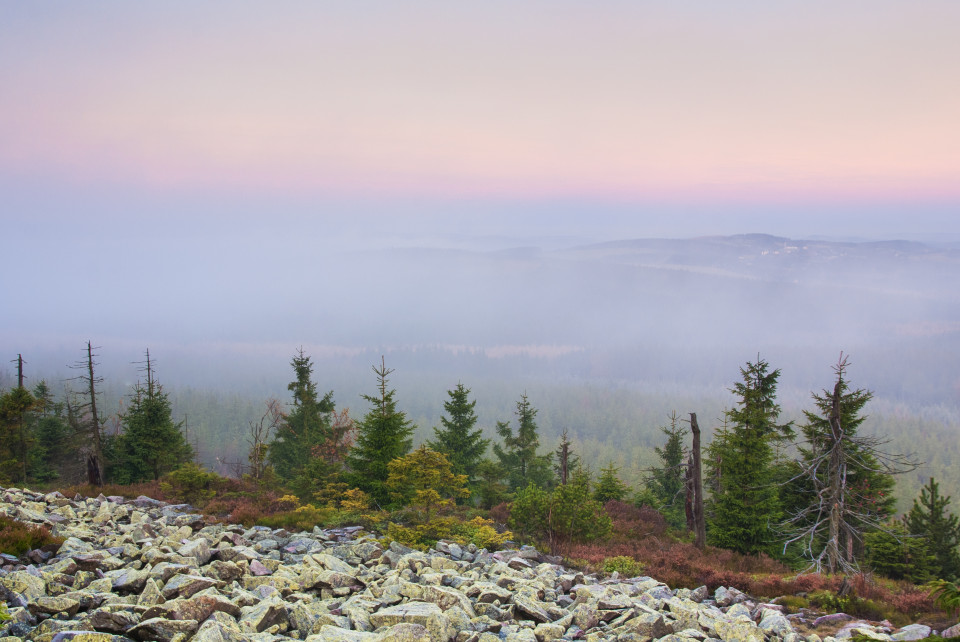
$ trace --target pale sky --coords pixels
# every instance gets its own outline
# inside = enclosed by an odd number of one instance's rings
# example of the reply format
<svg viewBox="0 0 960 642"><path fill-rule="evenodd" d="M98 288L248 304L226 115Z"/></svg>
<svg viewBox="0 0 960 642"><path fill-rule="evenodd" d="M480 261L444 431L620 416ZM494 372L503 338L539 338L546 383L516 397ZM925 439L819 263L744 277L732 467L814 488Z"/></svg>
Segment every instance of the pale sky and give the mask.
<svg viewBox="0 0 960 642"><path fill-rule="evenodd" d="M219 341L279 345L279 368L297 345L373 346L435 341L467 345L587 344L596 338L631 346L684 339L683 323L695 323L702 343L731 346L731 331L746 335L744 359L758 352L755 336L805 337L833 354L904 320L955 323L953 272L927 279L945 293L918 304L837 301L828 318L789 288L769 290L688 291L680 278L663 292L646 292L643 278L596 279L531 262L513 273L498 251L527 245L556 250L590 242L757 232L799 238L960 241L960 0L828 0L510 1L110 1L58 2L0 0L0 353L3 360L41 348L73 356L88 338L119 355L186 341L188 353ZM902 283L903 264L893 262L864 281ZM394 250L419 246L434 248L421 254ZM851 322L834 310L861 315Z"/></svg>
<svg viewBox="0 0 960 642"><path fill-rule="evenodd" d="M482 201L516 211L579 213L612 208L629 220L631 210L673 212L752 212L754 231L775 231L786 220L814 216L811 234L843 213L910 220L897 231L958 232L954 217L960 196L960 4L954 0L911 2L880 0L841 2L391 2L115 2L43 3L2 0L0 9L0 187L13 192L21 215L49 218L64 208L88 216L146 201L205 216L230 216L230 202L257 218L249 199L288 206L337 203L345 212L364 203L392 203L399 211L458 210L483 215ZM211 198L226 212L203 211Z"/></svg>

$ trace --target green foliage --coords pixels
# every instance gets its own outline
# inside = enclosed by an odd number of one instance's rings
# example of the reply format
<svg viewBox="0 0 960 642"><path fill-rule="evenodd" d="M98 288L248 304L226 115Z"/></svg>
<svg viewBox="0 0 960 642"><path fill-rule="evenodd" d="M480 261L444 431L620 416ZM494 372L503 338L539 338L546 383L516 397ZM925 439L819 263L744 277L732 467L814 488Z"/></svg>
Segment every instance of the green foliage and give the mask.
<svg viewBox="0 0 960 642"><path fill-rule="evenodd" d="M485 548L490 551L499 550L513 535L508 531L499 534L495 529L491 520L478 517L465 522L453 517L434 518L427 522L411 526L407 526L391 522L387 525L386 534L387 538L409 547L424 551L433 546L441 539L455 542L461 545L473 544L479 548Z"/></svg>
<svg viewBox="0 0 960 642"><path fill-rule="evenodd" d="M190 460L192 451L181 432L182 423L173 423L170 400L159 383L155 381L149 355L147 351L147 384L145 388L138 383L131 398L129 409L121 417L124 431L115 442L115 462L112 471L113 479L120 483L134 483L150 479L157 480L165 473Z"/></svg>
<svg viewBox="0 0 960 642"><path fill-rule="evenodd" d="M36 400L27 389L18 386L0 396L0 481L5 483L14 482L23 483L28 479L28 454L33 441L29 433L29 414L36 404Z"/></svg>
<svg viewBox="0 0 960 642"><path fill-rule="evenodd" d="M312 379L313 365L310 358L300 349L291 361L296 379L287 385L292 395L292 409L279 420L273 441L269 444L267 457L279 478L287 482L295 482L300 495L306 496L320 488L330 468L337 469L334 461L326 461L324 449L328 446L331 436L331 415L334 411L332 391L320 398L315 383Z"/></svg>
<svg viewBox="0 0 960 642"><path fill-rule="evenodd" d="M853 593L841 596L831 591L822 590L811 593L808 597L810 603L818 608L828 612L841 612L856 617L874 620L881 620L888 619L893 616L893 608L869 599L859 597Z"/></svg>
<svg viewBox="0 0 960 642"><path fill-rule="evenodd" d="M938 608L955 616L960 612L960 584L948 581L943 579L939 579L932 582L927 585L930 594Z"/></svg>
<svg viewBox="0 0 960 642"><path fill-rule="evenodd" d="M351 472L344 476L347 482L367 493L381 506L387 505L390 498L386 483L389 476L389 462L406 454L410 451L414 426L404 412L397 410L394 390L388 389L388 377L392 370L386 368L382 360L381 366L372 368L378 380L378 395L363 395L363 399L372 404L372 408L357 424L358 429L357 440L346 461Z"/></svg>
<svg viewBox="0 0 960 642"><path fill-rule="evenodd" d="M480 462L477 471L478 478L473 490L481 508L489 509L508 500L509 494L509 488L503 480L507 477L507 469L497 462L485 459Z"/></svg>
<svg viewBox="0 0 960 642"><path fill-rule="evenodd" d="M212 499L216 495L217 489L226 480L215 473L209 472L193 462L188 462L167 474L160 480L160 489L165 494L171 494L182 499L186 502L195 505L201 505Z"/></svg>
<svg viewBox="0 0 960 642"><path fill-rule="evenodd" d="M800 610L808 608L810 604L808 599L805 597L797 595L785 595L777 598L776 603L784 607L787 614L792 614L800 612Z"/></svg>
<svg viewBox="0 0 960 642"><path fill-rule="evenodd" d="M582 462L580 457L572 451L572 444L568 437L568 432L565 428L561 435L560 443L554 454L556 457L554 465L554 472L559 483L563 484L567 483L568 479L582 467Z"/></svg>
<svg viewBox="0 0 960 642"><path fill-rule="evenodd" d="M627 485L620 480L618 475L620 469L611 462L607 467L601 469L601 473L595 485L593 495L593 499L601 504L605 504L611 500L621 501L626 497L629 492Z"/></svg>
<svg viewBox="0 0 960 642"><path fill-rule="evenodd" d="M503 446L494 443L494 452L502 466L506 469L508 482L511 491L516 491L533 484L543 487L550 487L553 481L550 466L551 455L538 455L539 441L539 432L535 418L538 411L532 407L525 392L516 404L517 428L516 435L508 422L498 422L496 428L498 434L503 440Z"/></svg>
<svg viewBox="0 0 960 642"><path fill-rule="evenodd" d="M922 583L932 579L936 566L936 559L929 549L926 542L923 538L911 536L903 524L898 521L889 524L886 528L865 534L866 561L876 573L895 580L907 580L914 583Z"/></svg>
<svg viewBox="0 0 960 642"><path fill-rule="evenodd" d="M767 361L759 360L740 369L743 382L736 383L732 390L739 398L736 408L727 412L730 428L719 430L708 448L708 468L714 482L714 490L707 505L708 519L708 541L713 545L747 554L775 552L777 546L771 527L780 518L780 507L777 490L774 484L774 444L788 438L792 433L791 425L777 425L780 409L775 401L779 370L770 371Z"/></svg>
<svg viewBox="0 0 960 642"><path fill-rule="evenodd" d="M11 618L7 610L7 607L5 603L0 603L0 622L9 621Z"/></svg>
<svg viewBox="0 0 960 642"><path fill-rule="evenodd" d="M30 550L47 546L58 546L64 542L63 538L54 537L46 527L26 524L4 515L0 515L0 553L4 553L19 556Z"/></svg>
<svg viewBox="0 0 960 642"><path fill-rule="evenodd" d="M938 483L931 477L927 485L921 489L920 497L914 500L913 506L905 519L910 534L924 538L930 550L936 558L935 576L942 579L955 580L960 576L960 518L946 510L952 498L940 495Z"/></svg>
<svg viewBox="0 0 960 642"><path fill-rule="evenodd" d="M663 447L656 447L655 451L660 460L660 466L653 469L648 487L656 501L650 505L658 508L673 527L680 528L686 524L685 507L685 463L686 455L683 444L687 431L679 422L675 411L670 414L670 427L661 427L662 433L668 438Z"/></svg>
<svg viewBox="0 0 960 642"><path fill-rule="evenodd" d="M616 572L622 577L630 578L640 576L645 569L645 564L628 556L616 556L605 558L602 563L602 570L606 573L611 573Z"/></svg>
<svg viewBox="0 0 960 642"><path fill-rule="evenodd" d="M474 429L477 419L474 409L477 402L469 399L470 390L464 387L462 383L458 383L454 389L447 391L449 398L443 405L447 416L442 416L440 420L442 427L433 428L435 440L427 442L430 448L447 456L450 462L453 474L466 476L471 485L477 480L483 456L491 440L482 438L482 429Z"/></svg>
<svg viewBox="0 0 960 642"><path fill-rule="evenodd" d="M425 445L402 457L395 459L388 464L389 474L386 484L392 496L404 504L414 504L424 512L426 522L430 521L435 510L451 504L458 498L465 498L471 493L466 488L467 474L453 474L451 464L446 455L431 449Z"/></svg>
<svg viewBox="0 0 960 642"><path fill-rule="evenodd" d="M547 545L552 553L557 553L565 546L604 538L609 534L612 524L602 505L591 497L589 481L586 475L581 474L576 476L566 484L549 491L532 484L518 492L511 509L508 524L520 537L533 540Z"/></svg>
<svg viewBox="0 0 960 642"><path fill-rule="evenodd" d="M72 436L64 412L64 404L54 400L53 394L45 381L39 381L33 392L36 402L31 417L30 429L33 445L28 454L28 478L41 482L48 482L60 477L61 471L74 455L70 442Z"/></svg>
<svg viewBox="0 0 960 642"><path fill-rule="evenodd" d="M862 409L872 398L872 393L863 389L851 390L845 378L847 359L843 357L834 369L837 377L833 389L812 396L817 412L805 411L805 422L802 428L805 443L800 446L798 460L781 468L782 496L785 512L791 516L787 530L792 533L803 534L803 555L811 559L827 559L829 570L852 567L862 552L861 534L875 529L893 514L895 507L893 470L880 463L877 457L890 458L877 452L873 441L858 436L858 430L866 418ZM830 505L837 505L837 512L834 517L838 540L836 548L830 548L830 520L825 517ZM839 432L831 425L835 400ZM852 552L853 558L849 560L847 551Z"/></svg>

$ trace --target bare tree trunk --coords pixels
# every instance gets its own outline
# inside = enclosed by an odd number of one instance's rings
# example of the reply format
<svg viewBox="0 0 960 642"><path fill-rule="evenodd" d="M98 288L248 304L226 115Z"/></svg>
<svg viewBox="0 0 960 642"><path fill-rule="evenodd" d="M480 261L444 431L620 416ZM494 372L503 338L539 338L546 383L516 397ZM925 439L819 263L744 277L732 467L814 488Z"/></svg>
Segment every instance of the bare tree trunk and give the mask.
<svg viewBox="0 0 960 642"><path fill-rule="evenodd" d="M688 457L687 467L685 473L685 500L684 504L687 530L696 533L696 523L694 514L695 494L693 479L693 458L691 453Z"/></svg>
<svg viewBox="0 0 960 642"><path fill-rule="evenodd" d="M827 555L828 569L830 573L835 573L840 565L840 527L843 509L842 504L843 493L842 482L842 428L840 422L840 383L838 380L832 398L831 414L829 421L833 438L829 467L830 483L830 496L829 539L827 545Z"/></svg>
<svg viewBox="0 0 960 642"><path fill-rule="evenodd" d="M102 448L100 430L100 423L96 405L95 376L91 341L88 340L87 351L87 362L91 420L91 428L94 452L89 455L87 460L88 482L92 485L99 486L103 485L101 465L102 459Z"/></svg>
<svg viewBox="0 0 960 642"><path fill-rule="evenodd" d="M693 476L694 498L693 512L695 531L695 546L702 551L705 547L705 528L703 494L700 430L697 420L696 413L690 413L691 430L693 437L692 455L693 461Z"/></svg>

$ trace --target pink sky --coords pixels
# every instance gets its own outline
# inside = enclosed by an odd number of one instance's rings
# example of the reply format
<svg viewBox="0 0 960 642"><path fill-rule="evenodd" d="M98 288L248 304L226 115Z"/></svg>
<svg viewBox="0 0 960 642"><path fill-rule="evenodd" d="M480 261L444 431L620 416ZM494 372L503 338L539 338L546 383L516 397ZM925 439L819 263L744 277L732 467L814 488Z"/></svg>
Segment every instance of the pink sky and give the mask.
<svg viewBox="0 0 960 642"><path fill-rule="evenodd" d="M26 177L50 184L119 185L165 190L243 190L345 196L353 194L686 200L956 200L960 195L960 4L954 1L874 2L703 2L653 3L614 2L446 3L295 3L243 4L90 3L74 6L4 3L0 16L0 181Z"/></svg>

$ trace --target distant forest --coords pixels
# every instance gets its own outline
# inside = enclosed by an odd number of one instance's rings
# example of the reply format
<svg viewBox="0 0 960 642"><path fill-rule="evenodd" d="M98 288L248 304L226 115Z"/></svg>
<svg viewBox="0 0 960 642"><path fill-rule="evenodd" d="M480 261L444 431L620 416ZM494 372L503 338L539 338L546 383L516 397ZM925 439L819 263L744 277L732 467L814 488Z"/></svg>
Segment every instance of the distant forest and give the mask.
<svg viewBox="0 0 960 642"><path fill-rule="evenodd" d="M554 452L565 431L583 464L596 475L603 467L616 466L623 481L634 491L643 490L659 460L654 449L663 446L671 414L676 413L682 426L695 411L707 443L736 399L729 389L735 382L741 364L729 363L730 383L726 386L701 386L683 391L673 384L649 385L599 383L571 377L561 381L552 373L537 372L537 359L525 358L528 377L477 376L474 380L455 378L422 368L412 373L398 368L392 377L397 389L397 405L414 424L413 446L427 442L440 422L448 390L461 382L472 391L479 426L486 438L496 441L495 423L512 421L517 399L523 393L537 409L542 452ZM185 386L158 376L169 401L172 415L193 451L193 458L209 470L228 476L238 476L247 470L252 426L265 414L269 400L277 400L282 409L290 410L289 364L284 375L264 386L265 390L225 390L220 387ZM883 437L887 451L911 455L921 465L915 470L896 478L897 511L904 512L932 475L938 480L944 495L960 496L960 423L956 409L945 405L919 407L875 397L863 410L866 417L860 433ZM321 359L314 375L323 394L331 390L337 408L356 418L370 410L359 395L373 393L374 377L357 364L338 364L339 369L327 369ZM117 436L123 432L120 416L129 411L136 387L106 376L98 388L104 433ZM814 410L812 395L832 385L829 364L824 365L823 386L804 395L794 389L781 392L782 420L801 424L804 410ZM68 390L78 391L73 371L45 378L54 399L64 399ZM870 389L870 376L853 367L851 385ZM17 382L9 369L0 376L0 390L8 390ZM141 367L131 363L126 381L142 379ZM393 354L393 363L417 362L408 354ZM32 376L29 380L35 385L42 377Z"/></svg>

